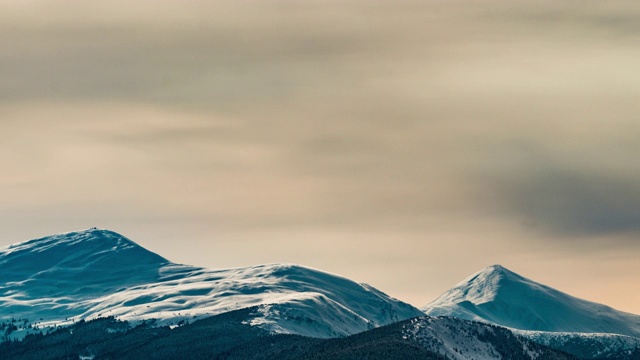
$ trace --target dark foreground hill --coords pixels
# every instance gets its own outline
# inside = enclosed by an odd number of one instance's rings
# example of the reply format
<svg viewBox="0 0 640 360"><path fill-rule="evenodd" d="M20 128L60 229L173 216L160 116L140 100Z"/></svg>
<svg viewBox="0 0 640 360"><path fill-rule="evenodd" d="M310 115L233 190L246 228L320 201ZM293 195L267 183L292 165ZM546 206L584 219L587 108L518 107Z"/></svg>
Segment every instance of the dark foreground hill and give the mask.
<svg viewBox="0 0 640 360"><path fill-rule="evenodd" d="M387 359L498 359L575 360L573 356L539 345L515 335L506 329L491 325L451 318L423 317L400 322L343 338L333 339L322 339L291 335L274 335L263 329L248 324L258 314L261 308L255 307L229 312L175 328L153 326L148 322L132 326L128 323L111 318L103 318L85 322L81 321L69 327L60 328L45 335L30 335L20 342L7 342L0 344L1 358L6 360L89 359L99 360L104 359L258 359L308 360L317 359Z"/></svg>

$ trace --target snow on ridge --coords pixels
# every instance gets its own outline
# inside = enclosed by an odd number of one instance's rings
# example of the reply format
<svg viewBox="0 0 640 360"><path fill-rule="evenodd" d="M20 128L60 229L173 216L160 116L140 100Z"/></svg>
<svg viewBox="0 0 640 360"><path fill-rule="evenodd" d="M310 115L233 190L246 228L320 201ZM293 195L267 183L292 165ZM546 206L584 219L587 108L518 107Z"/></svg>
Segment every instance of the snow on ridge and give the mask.
<svg viewBox="0 0 640 360"><path fill-rule="evenodd" d="M255 324L274 331L321 337L341 336L421 315L418 309L390 297L372 287L354 282L346 278L299 265L289 264L271 264L229 269L209 269L173 263L141 247L123 236L111 231L92 228L87 230L55 235L25 242L0 251L0 314L9 314L16 318L41 319L43 324L52 325L68 323L75 320L111 316L133 321L159 319L158 324L173 324L247 307L268 305L273 311L263 311L263 320L256 320Z"/></svg>
<svg viewBox="0 0 640 360"><path fill-rule="evenodd" d="M105 237L116 237L126 239L125 237L110 230L93 227L87 229L77 230L50 235L12 244L4 248L6 249L23 248L33 248L46 243L61 243L77 241L81 236L88 240L95 240L95 236L92 238L88 236L99 234L107 235ZM132 242L131 240L127 239L128 241ZM0 249L1 253L3 249Z"/></svg>
<svg viewBox="0 0 640 360"><path fill-rule="evenodd" d="M7 261L22 261L20 256L26 256L33 260L38 253L46 253L48 259L53 257L61 261L67 257L90 257L102 253L131 253L135 252L138 256L143 255L147 258L151 258L158 263L168 263L169 261L143 248L131 240L113 231L94 228L83 230L47 236L11 245L0 249L0 266L8 266ZM51 261L40 263L31 261L33 266L47 266Z"/></svg>

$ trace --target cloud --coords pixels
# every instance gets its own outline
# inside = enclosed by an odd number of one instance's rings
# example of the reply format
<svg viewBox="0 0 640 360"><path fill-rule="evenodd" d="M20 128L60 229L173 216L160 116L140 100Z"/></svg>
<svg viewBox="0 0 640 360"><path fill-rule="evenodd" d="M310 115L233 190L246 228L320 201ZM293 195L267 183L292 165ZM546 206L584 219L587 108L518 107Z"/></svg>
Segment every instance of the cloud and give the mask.
<svg viewBox="0 0 640 360"><path fill-rule="evenodd" d="M310 265L330 270L335 253L342 251L342 268L348 276L353 249L368 248L357 265L370 270L376 260L393 256L396 271L408 279L428 263L439 269L456 259L465 273L498 261L529 262L540 269L557 249L559 262L584 260L588 249L604 252L614 242L619 256L637 253L640 193L640 127L637 122L640 75L637 69L640 8L635 1L444 2L440 1L197 1L166 2L0 1L0 166L0 207L5 243L85 226L113 227L137 238L151 231L157 244L204 265L303 260Z"/></svg>
<svg viewBox="0 0 640 360"><path fill-rule="evenodd" d="M555 238L562 238L566 236L582 238L609 236L607 242L617 238L616 235L640 235L640 177L636 176L623 177L619 174L591 173L565 167L559 168L550 166L529 172L529 178L500 184L505 186L493 192L503 196L500 200L506 203L506 211L521 216L524 223L550 234ZM622 237L626 242L629 238ZM632 239L633 244L638 242Z"/></svg>
<svg viewBox="0 0 640 360"><path fill-rule="evenodd" d="M636 12L620 10L627 7L591 8L572 2L480 7L409 1L402 4L352 2L337 4L314 2L302 4L257 2L255 12L232 2L209 3L191 2L185 6L131 7L105 4L99 12L77 2L65 2L54 9L37 2L22 8L6 3L2 28L13 34L13 42L0 46L2 79L0 101L15 113L13 130L24 131L31 117L37 118L29 128L44 129L50 133L22 134L31 147L21 146L25 154L8 161L36 179L39 173L27 164L42 164L58 181L71 184L79 179L96 184L113 178L116 170L129 173L128 183L111 181L107 197L124 200L129 190L142 187L143 200L157 195L178 207L208 213L221 223L254 226L329 226L421 231L436 223L456 224L470 217L510 219L512 210L529 217L520 204L536 189L548 185L535 175L538 170L549 172L549 192L564 188L558 168L587 178L584 193L598 192L587 179L605 168L609 179L636 179L636 172L626 169L638 147L634 141L637 85L634 59L639 51L600 23L601 18L633 17ZM546 155L546 160L530 158L524 144ZM491 184L495 181L509 184L507 195ZM160 180L157 187L142 185L149 176ZM42 19L36 15L46 10L52 14ZM527 179L513 173L534 174ZM178 184L190 184L177 192Z"/></svg>

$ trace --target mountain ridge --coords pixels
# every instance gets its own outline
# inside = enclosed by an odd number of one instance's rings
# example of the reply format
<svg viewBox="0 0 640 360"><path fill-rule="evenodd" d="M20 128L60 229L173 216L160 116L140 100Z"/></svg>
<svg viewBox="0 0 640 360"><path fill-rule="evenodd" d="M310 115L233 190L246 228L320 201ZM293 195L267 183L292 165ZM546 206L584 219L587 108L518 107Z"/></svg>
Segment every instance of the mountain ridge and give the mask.
<svg viewBox="0 0 640 360"><path fill-rule="evenodd" d="M126 237L109 230L93 228L87 230L58 234L12 245L0 250L0 314L9 314L14 318L41 319L42 325L51 326L68 324L75 320L111 316L133 321L157 319L159 324L175 324L250 306L261 306L262 316L256 318L253 324L276 332L321 337L343 336L423 314L418 309L391 297L368 285L357 283L346 278L298 265L288 264L273 264L231 269L209 269L173 263L163 257L145 249Z"/></svg>

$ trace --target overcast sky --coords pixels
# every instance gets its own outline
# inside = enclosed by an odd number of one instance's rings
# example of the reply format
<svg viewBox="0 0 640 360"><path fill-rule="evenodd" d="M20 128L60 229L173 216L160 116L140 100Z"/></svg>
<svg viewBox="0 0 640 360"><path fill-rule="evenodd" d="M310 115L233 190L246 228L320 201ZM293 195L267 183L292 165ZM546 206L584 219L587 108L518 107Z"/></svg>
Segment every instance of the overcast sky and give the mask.
<svg viewBox="0 0 640 360"><path fill-rule="evenodd" d="M472 273L495 263L574 295L640 314L640 4L636 1L435 1L310 0L272 1L0 1L0 246L50 234L95 226L111 229L176 262L218 268L282 262L303 264L366 282L416 306L424 305Z"/></svg>

